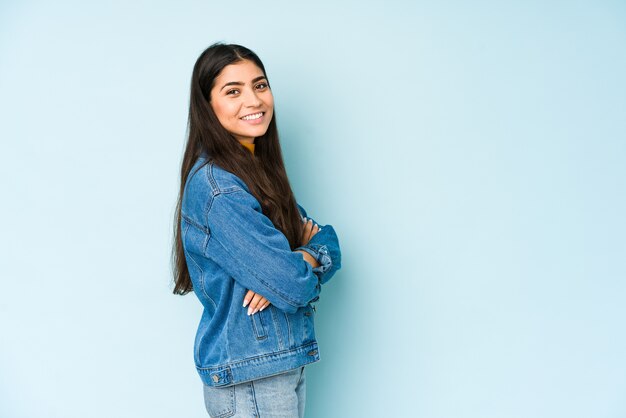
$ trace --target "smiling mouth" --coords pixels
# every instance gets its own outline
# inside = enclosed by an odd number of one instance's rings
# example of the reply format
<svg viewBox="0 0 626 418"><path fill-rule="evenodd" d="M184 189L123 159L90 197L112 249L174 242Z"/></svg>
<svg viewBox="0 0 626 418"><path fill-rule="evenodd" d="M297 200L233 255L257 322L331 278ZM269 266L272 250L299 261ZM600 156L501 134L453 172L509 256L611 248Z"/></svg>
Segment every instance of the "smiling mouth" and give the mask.
<svg viewBox="0 0 626 418"><path fill-rule="evenodd" d="M263 116L265 112L260 112L258 113L247 115L239 119L246 120L253 120L258 119Z"/></svg>

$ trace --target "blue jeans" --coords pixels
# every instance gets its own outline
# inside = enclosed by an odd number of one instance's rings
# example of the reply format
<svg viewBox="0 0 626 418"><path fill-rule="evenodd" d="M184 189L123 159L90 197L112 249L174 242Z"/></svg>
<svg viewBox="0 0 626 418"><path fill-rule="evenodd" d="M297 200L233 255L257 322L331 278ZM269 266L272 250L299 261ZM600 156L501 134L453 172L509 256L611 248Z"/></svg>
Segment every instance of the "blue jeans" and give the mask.
<svg viewBox="0 0 626 418"><path fill-rule="evenodd" d="M206 409L211 418L225 418L229 417L248 418L303 418L304 414L306 391L306 384L304 366L276 375L225 387L212 387L204 385L204 397Z"/></svg>

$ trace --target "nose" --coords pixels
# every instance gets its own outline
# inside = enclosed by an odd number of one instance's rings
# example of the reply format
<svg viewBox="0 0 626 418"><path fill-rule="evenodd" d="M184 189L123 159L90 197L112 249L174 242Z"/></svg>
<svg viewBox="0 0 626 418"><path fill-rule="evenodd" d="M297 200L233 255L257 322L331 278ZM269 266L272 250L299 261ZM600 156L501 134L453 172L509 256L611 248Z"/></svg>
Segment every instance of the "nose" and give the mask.
<svg viewBox="0 0 626 418"><path fill-rule="evenodd" d="M262 102L261 101L256 92L254 89L250 89L252 90L249 90L244 99L244 103L246 107L256 107L260 106Z"/></svg>

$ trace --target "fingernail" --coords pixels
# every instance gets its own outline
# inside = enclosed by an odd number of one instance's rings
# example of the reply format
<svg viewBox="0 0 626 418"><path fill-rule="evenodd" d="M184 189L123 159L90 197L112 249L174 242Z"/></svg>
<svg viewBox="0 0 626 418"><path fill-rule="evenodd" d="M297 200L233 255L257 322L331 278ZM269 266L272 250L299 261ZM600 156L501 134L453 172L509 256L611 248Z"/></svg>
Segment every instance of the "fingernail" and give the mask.
<svg viewBox="0 0 626 418"><path fill-rule="evenodd" d="M252 313L252 315L256 314L258 311L258 309L255 309Z"/></svg>
<svg viewBox="0 0 626 418"><path fill-rule="evenodd" d="M244 300L243 307L246 307L250 302L250 300Z"/></svg>
<svg viewBox="0 0 626 418"><path fill-rule="evenodd" d="M247 315L250 316L252 311L252 308L250 307L248 307L248 310Z"/></svg>
<svg viewBox="0 0 626 418"><path fill-rule="evenodd" d="M264 310L266 306L264 306L259 310L262 311Z"/></svg>

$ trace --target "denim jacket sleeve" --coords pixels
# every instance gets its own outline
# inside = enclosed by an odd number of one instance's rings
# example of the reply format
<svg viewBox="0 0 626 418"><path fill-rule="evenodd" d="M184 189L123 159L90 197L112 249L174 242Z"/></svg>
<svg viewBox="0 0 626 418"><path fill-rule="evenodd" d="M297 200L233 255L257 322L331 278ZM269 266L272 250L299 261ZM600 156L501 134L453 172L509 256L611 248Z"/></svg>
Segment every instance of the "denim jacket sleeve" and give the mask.
<svg viewBox="0 0 626 418"><path fill-rule="evenodd" d="M309 218L321 228L311 239L306 245L295 248L305 251L315 258L321 265L313 269L313 272L317 275L321 284L326 283L341 267L341 251L336 233L332 225L320 225L312 218L308 217L304 208L298 204L301 216Z"/></svg>
<svg viewBox="0 0 626 418"><path fill-rule="evenodd" d="M262 295L277 308L294 314L298 308L305 306L320 293L320 283L311 266L300 253L292 251L285 235L275 227L269 218L263 214L258 200L247 191L239 188L233 191L221 192L214 195L210 204L207 217L209 236L205 255L221 266L230 276L244 287Z"/></svg>

